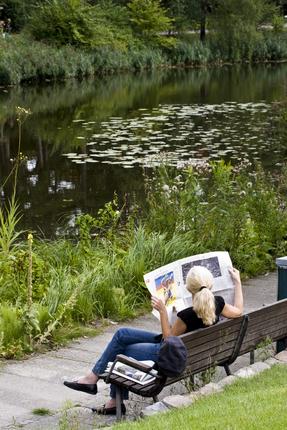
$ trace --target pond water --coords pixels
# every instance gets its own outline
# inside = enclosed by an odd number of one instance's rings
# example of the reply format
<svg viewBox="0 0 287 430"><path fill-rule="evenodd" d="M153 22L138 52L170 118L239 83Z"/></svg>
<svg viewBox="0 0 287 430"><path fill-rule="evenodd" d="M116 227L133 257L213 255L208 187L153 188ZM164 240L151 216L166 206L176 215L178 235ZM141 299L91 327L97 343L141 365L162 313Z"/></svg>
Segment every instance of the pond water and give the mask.
<svg viewBox="0 0 287 430"><path fill-rule="evenodd" d="M281 165L287 158L287 143L279 140L277 135L272 132L272 114L275 102L285 99L287 64L250 67L226 67L211 69L167 70L134 75L129 74L79 82L73 81L57 84L46 83L40 86L30 86L19 88L0 88L0 165L2 182L9 173L18 146L18 126L15 116L15 106L30 108L32 113L23 125L21 151L27 158L22 164L19 176L18 197L22 214L22 227L34 230L46 237L51 237L62 232L73 223L78 214L87 212L95 214L99 207L112 198L115 190L123 200L125 193L143 199L143 171L154 167L163 160L172 165L178 165L187 160L215 160L224 159L236 164L240 158L248 158L252 161L260 160L268 168ZM8 185L2 191L2 205L8 200L11 190Z"/></svg>

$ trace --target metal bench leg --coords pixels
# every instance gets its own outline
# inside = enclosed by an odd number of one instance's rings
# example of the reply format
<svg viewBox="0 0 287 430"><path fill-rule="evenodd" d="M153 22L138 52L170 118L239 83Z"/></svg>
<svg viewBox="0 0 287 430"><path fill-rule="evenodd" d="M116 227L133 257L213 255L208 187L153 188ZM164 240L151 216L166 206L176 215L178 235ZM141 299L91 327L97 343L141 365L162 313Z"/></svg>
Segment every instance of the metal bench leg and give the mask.
<svg viewBox="0 0 287 430"><path fill-rule="evenodd" d="M121 388L118 386L116 386L116 417L117 421L120 421L122 416L121 403L122 403L121 394Z"/></svg>
<svg viewBox="0 0 287 430"><path fill-rule="evenodd" d="M250 364L254 364L255 362L255 351L253 350L251 351L250 352Z"/></svg>
<svg viewBox="0 0 287 430"><path fill-rule="evenodd" d="M228 364L224 364L224 368L227 375L227 376L231 375L231 373L230 368Z"/></svg>

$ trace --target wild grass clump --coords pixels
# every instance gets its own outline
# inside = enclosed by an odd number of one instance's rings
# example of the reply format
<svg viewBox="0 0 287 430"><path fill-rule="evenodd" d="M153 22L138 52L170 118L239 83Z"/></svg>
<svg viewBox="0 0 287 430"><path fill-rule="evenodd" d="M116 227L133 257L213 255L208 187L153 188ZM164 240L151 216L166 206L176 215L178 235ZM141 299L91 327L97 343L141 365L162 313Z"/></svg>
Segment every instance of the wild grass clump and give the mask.
<svg viewBox="0 0 287 430"><path fill-rule="evenodd" d="M279 34L275 33L265 32L262 38L258 40L254 47L252 55L252 60L256 62L269 61L279 61L286 60L287 56L287 32L277 33Z"/></svg>
<svg viewBox="0 0 287 430"><path fill-rule="evenodd" d="M70 78L81 78L87 76L92 76L98 74L104 74L124 70L138 70L157 67L166 63L166 55L160 50L153 47L145 47L138 43L129 48L123 50L108 46L99 46L89 50L76 48L69 45L58 47L40 42L33 41L23 35L15 36L6 40L0 41L0 85L20 84L25 81L62 80Z"/></svg>
<svg viewBox="0 0 287 430"><path fill-rule="evenodd" d="M178 40L177 44L169 50L168 54L168 58L172 65L181 66L191 66L206 65L212 63L216 57L214 56L212 51L208 42L203 44L201 41L194 38L184 38L179 40Z"/></svg>
<svg viewBox="0 0 287 430"><path fill-rule="evenodd" d="M18 84L24 81L35 80L54 79L64 79L72 77L78 77L94 74L93 57L90 53L83 52L68 45L59 48L40 42L36 42L23 35L15 35L7 40L0 41L0 80L1 84Z"/></svg>

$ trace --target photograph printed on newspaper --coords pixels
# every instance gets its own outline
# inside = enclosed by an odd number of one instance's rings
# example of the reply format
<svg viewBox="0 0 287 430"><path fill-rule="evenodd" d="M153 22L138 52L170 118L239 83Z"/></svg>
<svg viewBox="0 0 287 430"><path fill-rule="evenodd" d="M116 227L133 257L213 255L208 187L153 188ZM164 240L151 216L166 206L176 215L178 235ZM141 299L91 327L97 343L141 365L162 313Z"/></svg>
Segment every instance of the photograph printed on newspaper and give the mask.
<svg viewBox="0 0 287 430"><path fill-rule="evenodd" d="M144 281L151 295L158 297L165 303L167 310L170 323L174 321L178 312L188 307L192 306L192 296L185 287L187 274L191 267L196 266L204 266L211 272L214 278L214 285L212 290L215 295L219 295L223 297L227 303L233 304L234 298L234 288L232 279L229 273L229 268L233 266L228 252L224 251L219 251L195 255L181 259L157 269L144 275ZM159 319L159 314L156 310L152 310L154 315Z"/></svg>

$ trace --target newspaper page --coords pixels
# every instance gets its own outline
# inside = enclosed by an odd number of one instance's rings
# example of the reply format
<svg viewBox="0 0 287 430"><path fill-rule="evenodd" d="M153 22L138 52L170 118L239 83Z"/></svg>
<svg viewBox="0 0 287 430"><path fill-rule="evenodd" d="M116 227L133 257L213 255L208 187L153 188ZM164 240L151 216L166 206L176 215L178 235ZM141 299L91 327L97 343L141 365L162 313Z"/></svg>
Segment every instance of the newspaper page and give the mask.
<svg viewBox="0 0 287 430"><path fill-rule="evenodd" d="M224 251L219 251L195 255L181 259L157 269L144 275L144 280L147 287L151 294L159 298L165 303L170 323L174 321L178 312L188 307L192 306L192 297L190 292L185 288L187 274L191 267L196 266L204 266L211 272L214 278L214 285L212 290L215 295L219 295L223 297L227 303L233 304L234 298L234 288L231 276L228 269L233 266L228 252ZM156 310L152 310L154 315L159 319L159 314Z"/></svg>
<svg viewBox="0 0 287 430"><path fill-rule="evenodd" d="M146 385L154 380L158 372L155 370L151 370L151 374L148 374L144 372L122 363L118 362L113 369L112 373L126 378L132 381L142 385ZM151 367L154 365L154 362L150 360L144 360L139 362L147 365ZM109 372L111 367L113 364L113 362L109 362L106 369L106 372Z"/></svg>

